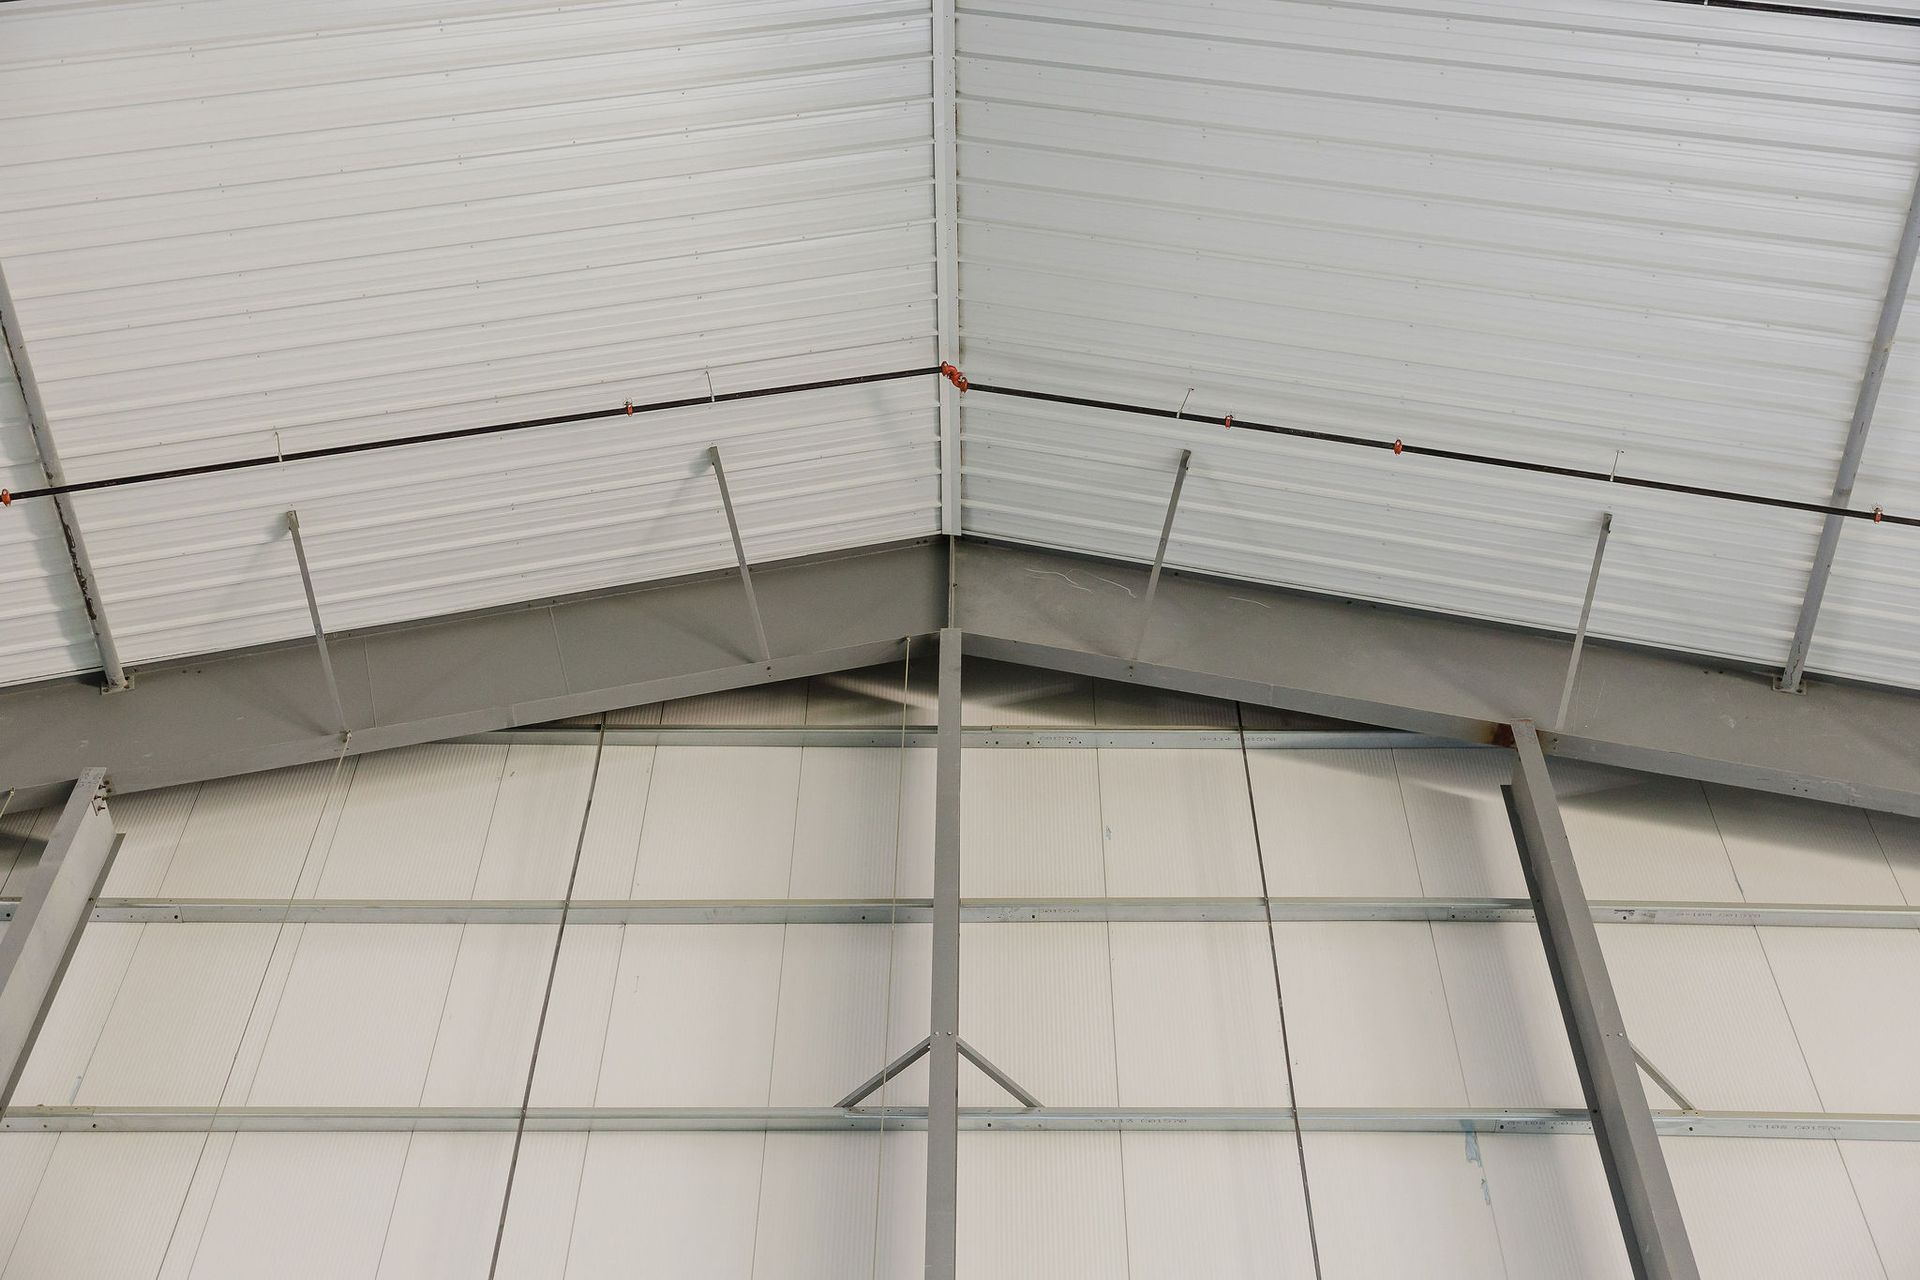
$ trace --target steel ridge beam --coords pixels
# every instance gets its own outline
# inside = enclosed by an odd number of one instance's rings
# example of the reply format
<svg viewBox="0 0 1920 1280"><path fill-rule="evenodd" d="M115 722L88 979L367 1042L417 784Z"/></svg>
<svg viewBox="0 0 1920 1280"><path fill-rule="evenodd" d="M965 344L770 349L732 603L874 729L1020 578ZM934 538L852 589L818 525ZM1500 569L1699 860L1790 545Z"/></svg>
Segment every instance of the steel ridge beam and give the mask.
<svg viewBox="0 0 1920 1280"><path fill-rule="evenodd" d="M224 1107L59 1106L11 1108L0 1116L0 1132L193 1132L512 1131L520 1111L514 1107ZM528 1131L833 1132L926 1131L927 1108L910 1106L785 1108L744 1106L639 1108L589 1107L533 1107L527 1114ZM1094 1131L1209 1132L1291 1132L1295 1116L1290 1108L1062 1108L961 1107L958 1129L973 1132ZM1593 1127L1583 1108L1482 1108L1300 1108L1299 1129L1308 1132L1458 1133L1540 1135L1591 1133ZM1668 1111L1654 1112L1654 1127L1664 1137L1744 1137L1770 1139L1920 1141L1920 1116L1872 1113Z"/></svg>
<svg viewBox="0 0 1920 1280"><path fill-rule="evenodd" d="M1067 553L962 541L956 568L960 626L971 655L1476 743L1500 741L1509 722L1553 716L1563 687L1570 639L1459 617L1424 614L1245 583L1170 573L1162 578L1152 631L1138 663L1125 658L1138 626L1146 569ZM1920 694L1812 680L1804 697L1781 698L1766 674L1589 640L1566 726L1539 736L1548 755L1920 816Z"/></svg>
<svg viewBox="0 0 1920 1280"><path fill-rule="evenodd" d="M1127 662L1147 570L1069 554L961 541L953 570L966 650L980 656L1369 724L1435 739L1491 743L1512 719L1551 716L1562 689L1570 640L1467 619L1418 614L1266 587L1165 572L1141 662ZM944 625L947 563L943 547L921 545L852 551L828 560L754 567L776 669L757 664L734 572L514 611L450 619L333 640L357 752L512 729L614 708L890 661L904 636L929 636ZM1920 816L1920 694L1809 679L1804 697L1779 697L1766 674L1590 641L1566 726L1540 736L1549 755ZM306 648L284 647L140 672L136 696L104 699L79 680L0 691L0 790L17 787L16 810L56 802L82 767L104 762L122 793L326 759L339 745Z"/></svg>
<svg viewBox="0 0 1920 1280"><path fill-rule="evenodd" d="M330 639L354 755L649 703L896 661L906 638L937 631L945 615L945 549L913 543L755 567L755 581L773 658L759 661L736 570L509 610L449 618ZM330 759L341 749L334 709L313 675L311 639L292 645L139 671L137 695L107 699L75 680L0 691L0 792L16 788L16 810L53 802L84 766L108 767L119 794Z"/></svg>

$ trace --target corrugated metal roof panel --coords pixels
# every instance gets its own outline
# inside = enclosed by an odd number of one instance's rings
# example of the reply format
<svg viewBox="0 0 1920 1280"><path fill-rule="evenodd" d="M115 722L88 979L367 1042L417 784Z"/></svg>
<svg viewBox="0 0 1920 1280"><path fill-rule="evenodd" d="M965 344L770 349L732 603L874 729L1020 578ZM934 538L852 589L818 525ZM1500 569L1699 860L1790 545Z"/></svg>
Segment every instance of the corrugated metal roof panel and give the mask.
<svg viewBox="0 0 1920 1280"><path fill-rule="evenodd" d="M79 670L98 666L99 660L54 505L42 502L24 502L7 509L0 520L0 591L9 604L0 632L0 684L29 680L48 673ZM42 486L46 481L30 431L26 408L9 349L0 342L0 487L17 492Z"/></svg>
<svg viewBox="0 0 1920 1280"><path fill-rule="evenodd" d="M961 16L959 68L963 363L974 380L1163 406L1289 425L1819 501L1827 497L1913 174L1920 131L1920 33L1905 28L1592 0L1520 5L1438 0L1407 8L1059 3ZM1572 629L1602 508L1617 515L1593 622L1594 634L1766 662L1783 659L1819 524L1814 516L986 396L966 400L965 525L987 535L1143 560L1151 555L1179 447L1197 451L1167 560L1182 567L1537 626Z"/></svg>
<svg viewBox="0 0 1920 1280"><path fill-rule="evenodd" d="M86 481L513 421L930 365L934 352L928 11L913 0L735 0L705 7L409 4L330 9L320 22L269 22L229 6L132 3L10 15L0 250L70 480ZM724 566L732 560L703 452L713 442L727 450L751 553L769 559L932 532L937 525L936 433L930 385L921 380L629 420L621 419L94 493L78 502L117 639L133 663L296 636L306 628L281 529L285 509L302 510L329 627L358 627ZM0 521L15 604L0 651L0 680L77 671L96 661L46 502L33 502ZM23 464L22 434L0 403L0 473Z"/></svg>
<svg viewBox="0 0 1920 1280"><path fill-rule="evenodd" d="M1885 1272L1835 1143L1825 1141L1730 1138L1673 1137L1661 1140L1701 1274L1784 1280L1811 1275L1884 1280Z"/></svg>

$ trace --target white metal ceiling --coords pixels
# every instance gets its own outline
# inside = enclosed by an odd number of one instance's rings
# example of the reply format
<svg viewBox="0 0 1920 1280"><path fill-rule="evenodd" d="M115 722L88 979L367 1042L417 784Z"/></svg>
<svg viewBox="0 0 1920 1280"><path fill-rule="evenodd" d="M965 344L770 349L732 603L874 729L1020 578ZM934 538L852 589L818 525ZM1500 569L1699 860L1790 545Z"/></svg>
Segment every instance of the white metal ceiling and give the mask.
<svg viewBox="0 0 1920 1280"><path fill-rule="evenodd" d="M1049 0L1010 12L963 4L959 20L960 240L964 365L973 380L1195 411L1812 501L1827 501L1920 153L1920 30L1619 0L1446 0L1402 6ZM965 402L965 505L971 532L1139 559L1151 555L1180 448L1196 451L1168 562L1198 570L1553 628L1573 626L1602 510L1617 516L1593 623L1596 634L1774 664L1785 657L1820 521L1806 514L980 395ZM1920 598L1907 598L1920 538L1888 527L1848 536L1830 607L1846 619L1813 653L1820 669L1920 685ZM1881 486L1889 510L1920 504L1912 477Z"/></svg>
<svg viewBox="0 0 1920 1280"><path fill-rule="evenodd" d="M963 363L976 382L1019 385L1822 502L1827 498L1920 148L1920 28L1630 0L1426 0L1402 5L1044 1L958 8ZM268 3L21 0L0 18L0 255L70 478L79 481L930 364L935 354L932 37L925 0L734 0L702 5L349 0L317 10ZM935 532L941 467L931 379L104 489L77 498L107 613L129 663L294 637L307 627L281 516L302 509L329 627L367 626L724 566L731 558L703 448L723 442L755 559ZM1784 658L1820 526L1816 515L974 395L965 398L965 531L1142 560L1150 555L1180 447L1197 454L1168 558L1186 568L1559 630L1573 625L1601 511L1617 517L1593 622L1597 635L1775 665ZM1812 651L1813 670L1920 686L1920 534L1849 523ZM88 669L96 660L50 506L31 500L0 513L0 684ZM1896 356L1855 504L1920 511L1920 364ZM0 485L39 484L17 405L0 399ZM1909 15L1917 0L1882 0L1856 7Z"/></svg>
<svg viewBox="0 0 1920 1280"><path fill-rule="evenodd" d="M337 5L103 3L9 5L0 84L0 254L70 481L80 482L440 431L931 365L934 351L928 9L910 0L735 0L714 4L356 3ZM79 499L108 614L129 662L298 636L307 626L282 515L301 508L329 627L389 622L722 566L733 560L704 448L723 444L750 554L767 559L917 535L938 528L937 436L929 379L100 490ZM0 681L73 671L92 664L86 636L8 611ZM47 554L44 502L22 502L0 519L1 537L35 544L5 567L29 606L71 590L64 555Z"/></svg>

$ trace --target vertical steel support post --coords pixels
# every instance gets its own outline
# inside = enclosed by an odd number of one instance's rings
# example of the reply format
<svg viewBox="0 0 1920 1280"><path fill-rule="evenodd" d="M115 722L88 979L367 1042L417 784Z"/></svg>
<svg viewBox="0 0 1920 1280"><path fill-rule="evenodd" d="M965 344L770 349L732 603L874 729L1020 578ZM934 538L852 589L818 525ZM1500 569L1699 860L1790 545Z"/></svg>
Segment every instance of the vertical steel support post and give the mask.
<svg viewBox="0 0 1920 1280"><path fill-rule="evenodd" d="M343 708L306 553L297 511L289 510L286 516L287 525L293 544L314 634L320 664L334 712L337 729L344 741L351 733Z"/></svg>
<svg viewBox="0 0 1920 1280"><path fill-rule="evenodd" d="M1526 880L1632 1268L1637 1280L1698 1280L1699 1275L1677 1199L1642 1086L1635 1051L1627 1037L1536 730L1530 721L1512 725L1517 761L1513 785L1505 793Z"/></svg>
<svg viewBox="0 0 1920 1280"><path fill-rule="evenodd" d="M98 578L69 496L57 491L52 498L83 605L100 656L105 692L118 692L130 687L99 593ZM20 330L18 315L3 270L0 270L0 324L26 408L28 425L48 487L58 489L67 483L64 467L51 432L40 390Z"/></svg>
<svg viewBox="0 0 1920 1280"><path fill-rule="evenodd" d="M89 769L77 781L26 888L9 928L0 939L0 1109L10 1102L30 1052L111 863L117 843L105 799L106 775L102 769Z"/></svg>
<svg viewBox="0 0 1920 1280"><path fill-rule="evenodd" d="M1851 504L1858 469L1874 416L1920 249L1920 171L1916 172L1915 185L1896 253L1830 499L1829 506L1845 507ZM1789 652L1777 687L1793 693L1800 689L1815 628L1832 569L1845 517L1830 513L1825 517Z"/></svg>
<svg viewBox="0 0 1920 1280"><path fill-rule="evenodd" d="M960 976L960 815L962 750L961 719L961 632L949 626L940 632L936 758L936 788L928 1100L925 1275L928 1280L955 1280L957 1261L957 1185Z"/></svg>
<svg viewBox="0 0 1920 1280"><path fill-rule="evenodd" d="M1182 450L1141 609L1141 621L1130 658L1135 662L1139 659L1150 624L1153 606L1185 479L1190 467L1192 450Z"/></svg>
<svg viewBox="0 0 1920 1280"><path fill-rule="evenodd" d="M1564 728L1571 702L1586 638L1603 560L1611 530L1612 512L1604 512L1602 517L1570 656L1562 694L1554 721L1555 728Z"/></svg>
<svg viewBox="0 0 1920 1280"><path fill-rule="evenodd" d="M716 445L709 448L709 456L717 482L749 610L755 631L761 662L771 663L771 653L754 590L748 561L725 474L719 449Z"/></svg>

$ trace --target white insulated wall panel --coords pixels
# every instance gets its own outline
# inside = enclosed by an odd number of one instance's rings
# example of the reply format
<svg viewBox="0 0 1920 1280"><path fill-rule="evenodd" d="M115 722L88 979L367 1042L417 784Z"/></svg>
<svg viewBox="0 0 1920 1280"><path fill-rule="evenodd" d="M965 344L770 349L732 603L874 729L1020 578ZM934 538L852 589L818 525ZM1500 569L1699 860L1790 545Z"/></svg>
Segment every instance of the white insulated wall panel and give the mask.
<svg viewBox="0 0 1920 1280"><path fill-rule="evenodd" d="M848 925L788 925L784 931L775 1032L772 1046L769 1106L829 1107L926 1034L929 986L910 952L927 931L916 926Z"/></svg>
<svg viewBox="0 0 1920 1280"><path fill-rule="evenodd" d="M522 3L329 9L319 20L263 22L253 7L129 3L99 9L30 4L7 16L0 248L53 426L73 480L88 480L845 376L928 366L934 357L928 13L902 0L737 0L693 10L618 4L555 13ZM933 532L938 526L937 433L930 382L926 378L645 419L597 422L97 492L81 503L107 606L129 661L199 653L301 634L305 623L280 516L301 509L330 626L361 626L722 566L731 556L703 450L717 440L727 450L750 549L763 559ZM0 677L22 680L96 663L42 500L0 521L28 608L0 639Z"/></svg>
<svg viewBox="0 0 1920 1280"><path fill-rule="evenodd" d="M455 1280L484 1273L488 1266L515 1138L510 1132L454 1133L414 1132L408 1136L404 1163L380 1252L377 1280Z"/></svg>
<svg viewBox="0 0 1920 1280"><path fill-rule="evenodd" d="M1279 923L1274 933L1299 1105L1306 1107L1459 1107L1468 1102L1446 991L1428 923Z"/></svg>
<svg viewBox="0 0 1920 1280"><path fill-rule="evenodd" d="M1707 789L1713 813L1746 898L1754 902L1839 903L1862 905L1903 905L1904 899L1865 810L1803 801L1750 790L1714 786Z"/></svg>
<svg viewBox="0 0 1920 1280"><path fill-rule="evenodd" d="M1197 1274L1234 1280L1309 1280L1315 1273L1295 1140L1291 1133L1183 1133L1125 1132L1120 1135L1126 1199L1127 1275L1133 1280L1184 1280Z"/></svg>
<svg viewBox="0 0 1920 1280"><path fill-rule="evenodd" d="M1394 1134L1308 1132L1302 1137L1323 1275L1360 1277L1417 1275L1435 1280L1478 1280L1505 1274L1486 1169L1476 1135Z"/></svg>
<svg viewBox="0 0 1920 1280"><path fill-rule="evenodd" d="M1288 1107L1288 1074L1265 924L1114 923L1110 925L1115 1053L1120 1106Z"/></svg>
<svg viewBox="0 0 1920 1280"><path fill-rule="evenodd" d="M961 13L958 32L962 364L974 380L1371 438L1816 501L1827 498L1920 150L1920 32L1912 28L1596 0L1525 4L1440 0L1404 7L1053 3ZM1594 634L1766 662L1783 661L1820 522L1803 513L998 397L986 391L965 401L965 526L974 533L1138 560L1150 557L1179 450L1195 450L1168 563L1208 572L1563 630L1573 628L1601 511L1616 514ZM1874 598L1880 652L1836 651L1827 669L1912 685L1907 592Z"/></svg>
<svg viewBox="0 0 1920 1280"><path fill-rule="evenodd" d="M1836 1111L1920 1114L1920 1075L1913 1066L1920 1058L1920 1027L1906 1014L1920 985L1920 933L1908 930L1806 929L1766 928L1757 932L1825 1108Z"/></svg>
<svg viewBox="0 0 1920 1280"><path fill-rule="evenodd" d="M1872 826L1908 905L1920 905L1920 819L1880 813L1869 814Z"/></svg>
<svg viewBox="0 0 1920 1280"><path fill-rule="evenodd" d="M1904 1143L1845 1141L1837 1143L1851 1182L1873 1236L1875 1247L1889 1277L1920 1274L1920 1215L1913 1214L1913 1205L1920 1200L1920 1145Z"/></svg>
<svg viewBox="0 0 1920 1280"><path fill-rule="evenodd" d="M1023 923L1019 924L966 924L961 927L961 1026L968 1042L1047 1105L1111 1107L1119 1104L1116 1029L1118 975L1108 941L1112 925L1096 923ZM961 1073L961 1105L1012 1106L1004 1089L967 1067Z"/></svg>
<svg viewBox="0 0 1920 1280"><path fill-rule="evenodd" d="M970 1132L960 1135L958 1173L958 1272L971 1280L1099 1280L1128 1273L1127 1215L1122 1169L1121 1133L1010 1133Z"/></svg>
<svg viewBox="0 0 1920 1280"><path fill-rule="evenodd" d="M1104 896L1105 874L1101 836L1102 797L1096 751L1058 748L982 748L965 751L962 765L961 892L966 897L1039 898Z"/></svg>
<svg viewBox="0 0 1920 1280"><path fill-rule="evenodd" d="M87 1277L91 1280L149 1280L158 1273L203 1140L202 1134L60 1134L33 1194L25 1220L0 1271L5 1280L40 1280L44 1277Z"/></svg>
<svg viewBox="0 0 1920 1280"><path fill-rule="evenodd" d="M639 1133L603 1132L589 1134L564 1267L567 1278L631 1276L639 1257L663 1275L742 1277L751 1275L763 1150L770 1136L756 1133Z"/></svg>
<svg viewBox="0 0 1920 1280"><path fill-rule="evenodd" d="M1672 1137L1661 1142L1702 1276L1737 1276L1754 1280L1795 1280L1814 1275L1842 1280L1887 1280L1896 1273L1885 1270L1836 1144L1828 1141L1733 1138Z"/></svg>
<svg viewBox="0 0 1920 1280"><path fill-rule="evenodd" d="M1422 892L1393 752L1382 750L1251 750L1246 756L1258 815L1268 891L1278 897L1418 897Z"/></svg>
<svg viewBox="0 0 1920 1280"><path fill-rule="evenodd" d="M1605 775L1556 767L1553 772L1558 801L1588 900L1654 900L1700 902L1736 902L1745 901L1722 834L1702 785L1692 780L1623 773Z"/></svg>
<svg viewBox="0 0 1920 1280"><path fill-rule="evenodd" d="M787 896L793 861L794 827L801 763L801 748L745 748L676 746L657 748L631 897L667 899L740 898L772 899Z"/></svg>
<svg viewBox="0 0 1920 1280"><path fill-rule="evenodd" d="M1498 1230L1506 1275L1513 1277L1553 1277L1557 1280L1626 1280L1633 1275L1597 1145L1589 1134L1532 1135L1479 1134L1475 1143L1485 1171L1487 1193Z"/></svg>
<svg viewBox="0 0 1920 1280"><path fill-rule="evenodd" d="M1825 1109L1805 1059L1806 1039L1789 1015L1761 940L1750 927L1600 924L1597 929L1628 1035L1645 1056L1697 1107L1711 1110L1780 1111ZM1645 1080L1650 1106L1677 1107L1658 1085ZM1787 931L1823 935L1824 929Z"/></svg>
<svg viewBox="0 0 1920 1280"><path fill-rule="evenodd" d="M789 896L797 898L931 898L935 752L921 749L820 747L802 749Z"/></svg>
<svg viewBox="0 0 1920 1280"><path fill-rule="evenodd" d="M1243 759L1240 751L1123 748L1097 751L1102 834L1106 865L1105 892L1111 897L1209 896L1260 896L1260 868Z"/></svg>
<svg viewBox="0 0 1920 1280"><path fill-rule="evenodd" d="M913 1133L771 1133L766 1135L754 1235L753 1280L842 1280L846 1277L909 1276L924 1267L925 1135Z"/></svg>
<svg viewBox="0 0 1920 1280"><path fill-rule="evenodd" d="M1519 1106L1584 1107L1584 1097L1537 927L1531 923L1434 923L1431 928L1434 950L1439 963L1468 1102L1475 1106Z"/></svg>
<svg viewBox="0 0 1920 1280"><path fill-rule="evenodd" d="M193 1259L191 1275L206 1280L243 1280L267 1270L291 1280L327 1280L342 1276L371 1276L376 1273L412 1135L404 1133L259 1133L236 1134L213 1206Z"/></svg>

